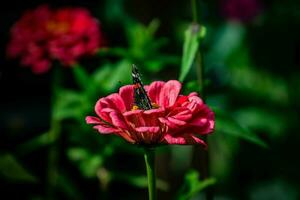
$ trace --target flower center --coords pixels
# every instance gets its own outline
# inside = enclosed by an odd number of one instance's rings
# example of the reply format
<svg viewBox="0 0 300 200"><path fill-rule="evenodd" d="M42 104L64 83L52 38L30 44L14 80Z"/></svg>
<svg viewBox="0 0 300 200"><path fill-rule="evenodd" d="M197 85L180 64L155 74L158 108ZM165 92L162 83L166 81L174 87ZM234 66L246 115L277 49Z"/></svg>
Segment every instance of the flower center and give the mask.
<svg viewBox="0 0 300 200"><path fill-rule="evenodd" d="M47 30L55 34L59 34L66 33L69 29L69 24L65 22L59 22L52 20L48 22L47 25Z"/></svg>
<svg viewBox="0 0 300 200"><path fill-rule="evenodd" d="M156 109L159 108L159 105L155 103L151 102L153 103L151 103L152 109ZM131 109L131 111L137 110L141 109L136 105L133 105Z"/></svg>

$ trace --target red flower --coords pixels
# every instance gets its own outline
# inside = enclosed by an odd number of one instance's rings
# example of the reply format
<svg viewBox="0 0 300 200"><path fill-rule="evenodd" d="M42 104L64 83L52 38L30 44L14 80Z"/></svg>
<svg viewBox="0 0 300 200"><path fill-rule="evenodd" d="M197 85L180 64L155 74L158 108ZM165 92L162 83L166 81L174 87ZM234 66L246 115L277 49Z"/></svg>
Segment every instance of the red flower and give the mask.
<svg viewBox="0 0 300 200"><path fill-rule="evenodd" d="M38 73L42 73L47 71L51 65L51 61L55 58L67 66L74 64L79 58L85 55L93 55L103 43L103 41L98 21L91 16L88 11L82 8L64 8L56 10L50 10L49 7L44 5L39 7L35 10L26 12L16 24L11 28L11 39L8 45L7 52L8 56L15 58L20 56L22 65L28 66L32 67L33 72Z"/></svg>
<svg viewBox="0 0 300 200"><path fill-rule="evenodd" d="M11 40L8 46L7 51L8 56L13 57L21 57L21 64L27 66L32 66L33 72L37 73L41 73L47 71L50 65L49 55L48 50L48 44L47 40L49 39L47 31L45 25L50 19L52 14L47 6L39 6L36 10L27 12L22 16L20 20L15 23L11 30Z"/></svg>
<svg viewBox="0 0 300 200"><path fill-rule="evenodd" d="M55 11L52 18L48 23L47 26L48 31L51 33L52 37L49 41L49 52L52 57L59 60L66 65L71 65L75 63L82 55L91 55L95 53L100 45L103 45L99 42L103 42L100 34L99 25L96 19L93 19L90 15L88 11L82 8L66 8Z"/></svg>
<svg viewBox="0 0 300 200"><path fill-rule="evenodd" d="M103 134L115 134L121 136L130 143L139 144L200 144L206 146L205 142L196 136L212 133L214 126L214 114L203 102L196 93L192 93L187 96L181 95L179 93L181 89L181 83L175 80L166 82L156 81L145 87L148 95L153 105L153 109L147 110L140 110L134 103L134 90L133 85L124 86L120 88L119 93L115 93L103 98L99 99L95 107L95 111L98 116L94 117L90 116L86 117L87 124L95 124L94 128Z"/></svg>
<svg viewBox="0 0 300 200"><path fill-rule="evenodd" d="M261 9L261 4L259 0L222 0L221 3L222 11L225 16L226 17L230 19L246 22L250 21L260 13Z"/></svg>

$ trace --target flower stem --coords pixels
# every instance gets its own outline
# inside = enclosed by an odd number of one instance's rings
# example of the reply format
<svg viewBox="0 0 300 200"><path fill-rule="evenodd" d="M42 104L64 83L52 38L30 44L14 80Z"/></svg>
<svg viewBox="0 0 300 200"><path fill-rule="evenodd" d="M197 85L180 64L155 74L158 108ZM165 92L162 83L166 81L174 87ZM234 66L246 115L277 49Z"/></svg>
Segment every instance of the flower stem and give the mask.
<svg viewBox="0 0 300 200"><path fill-rule="evenodd" d="M209 157L208 150L203 150L203 149L199 147L195 147L193 153L194 151L194 164L199 167L201 179L207 179L209 176ZM201 53L201 46L199 46L198 53L197 51L195 62L196 67L197 71L197 75L198 83L200 87L200 93L203 100L205 101L205 97L204 76L204 65L203 56ZM191 0L191 6L193 19L193 23L199 24L198 23L198 16L196 0ZM212 200L213 198L213 193L211 188L207 188L205 191L206 200ZM204 136L203 139L207 144L208 142L206 136ZM201 30L201 25L200 28Z"/></svg>
<svg viewBox="0 0 300 200"><path fill-rule="evenodd" d="M48 154L47 185L47 189L46 191L48 200L56 199L55 196L55 190L57 183L58 173L59 149L59 145L58 141L60 137L61 127L60 121L57 119L55 119L55 113L57 104L57 100L59 87L61 76L59 69L56 68L58 67L54 67L52 76L52 80L51 97L52 95L51 104L51 119L50 130L48 134L48 138L50 146L49 147Z"/></svg>
<svg viewBox="0 0 300 200"><path fill-rule="evenodd" d="M148 180L148 188L149 200L155 200L157 199L156 188L156 182L155 165L155 149L153 148L149 148L145 147L145 151L144 155L146 167Z"/></svg>
<svg viewBox="0 0 300 200"><path fill-rule="evenodd" d="M193 22L197 22L198 20L198 15L197 11L196 0L191 0L192 14L193 18Z"/></svg>

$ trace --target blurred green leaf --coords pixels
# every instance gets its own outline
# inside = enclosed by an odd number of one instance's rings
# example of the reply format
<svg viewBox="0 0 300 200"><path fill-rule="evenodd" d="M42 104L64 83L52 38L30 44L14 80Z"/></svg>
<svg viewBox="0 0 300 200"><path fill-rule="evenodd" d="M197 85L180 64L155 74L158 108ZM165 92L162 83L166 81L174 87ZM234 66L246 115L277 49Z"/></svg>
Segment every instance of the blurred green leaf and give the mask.
<svg viewBox="0 0 300 200"><path fill-rule="evenodd" d="M112 91L116 89L117 87L118 86L130 83L131 79L131 69L132 63L125 59L117 63L113 64L109 63L103 66L96 71L93 76L94 82L94 88L101 88L103 92L107 93Z"/></svg>
<svg viewBox="0 0 300 200"><path fill-rule="evenodd" d="M81 65L77 64L72 67L72 68L75 78L75 79L77 83L81 88L81 89L86 90L89 85L90 80L89 75L84 69Z"/></svg>
<svg viewBox="0 0 300 200"><path fill-rule="evenodd" d="M80 118L84 116L82 116L90 107L90 106L87 99L82 93L70 90L64 90L62 89L58 94L58 98L55 105L53 112L54 118L58 120L62 120L68 118Z"/></svg>
<svg viewBox="0 0 300 200"><path fill-rule="evenodd" d="M0 175L4 177L6 180L14 182L21 182L34 183L38 181L36 177L35 177L22 166L13 155L9 154L2 154L0 158Z"/></svg>
<svg viewBox="0 0 300 200"><path fill-rule="evenodd" d="M215 130L218 132L230 135L241 138L265 148L269 147L266 143L255 134L248 129L243 126L244 125L239 124L237 120L236 120L231 116L220 110L216 108L212 108L215 113L216 119L216 123L215 121L216 126Z"/></svg>
<svg viewBox="0 0 300 200"><path fill-rule="evenodd" d="M120 47L110 47L108 48L100 48L97 53L100 56L115 56L127 58L130 58L130 53L129 55L128 49Z"/></svg>
<svg viewBox="0 0 300 200"><path fill-rule="evenodd" d="M79 168L83 175L87 177L95 177L97 173L97 171L102 165L104 161L103 155L99 154L94 155L82 148L70 148L67 152L68 157L78 165L79 165Z"/></svg>
<svg viewBox="0 0 300 200"><path fill-rule="evenodd" d="M253 107L246 107L248 108L240 109L234 113L236 117L237 121L245 126L255 130L259 130L272 138L276 138L280 136L285 135L284 130L285 130L287 121L285 116L283 116L281 112L279 113L263 108Z"/></svg>
<svg viewBox="0 0 300 200"><path fill-rule="evenodd" d="M75 200L84 199L83 195L80 189L74 183L71 177L70 177L66 175L68 173L60 173L58 177L58 182L57 180L58 186L58 187L64 195L67 195L65 196L69 198L67 199L73 199Z"/></svg>
<svg viewBox="0 0 300 200"><path fill-rule="evenodd" d="M196 56L196 54L200 44L200 39L204 37L205 35L206 29L204 26L200 26L197 24L191 24L185 32L185 36L184 40L183 51L181 67L181 70L179 78L180 81L184 81L185 78L190 70L194 60Z"/></svg>
<svg viewBox="0 0 300 200"><path fill-rule="evenodd" d="M240 46L243 41L244 40L246 31L244 26L242 24L230 21L221 26L217 29L207 35L207 40L209 40L212 45L207 54L205 58L205 66L211 68L212 64L219 63L224 63L225 61L232 53L234 51ZM213 66L216 67L216 65Z"/></svg>
<svg viewBox="0 0 300 200"><path fill-rule="evenodd" d="M143 188L147 188L148 186L148 181L147 176L139 175L134 175L126 173L114 172L110 172L112 181L113 180L120 181L128 183L136 187ZM157 188L163 191L167 191L169 189L169 185L164 181L160 179L157 179Z"/></svg>
<svg viewBox="0 0 300 200"><path fill-rule="evenodd" d="M82 148L70 148L67 152L68 157L73 161L81 161L88 158L90 156L88 151L86 149Z"/></svg>
<svg viewBox="0 0 300 200"><path fill-rule="evenodd" d="M146 26L140 23L134 22L131 23L130 28L127 29L127 37L129 44L129 50L132 55L134 58L143 59L149 56L149 54L152 54L166 43L166 40L162 38L160 39L154 39L154 35L157 30L159 26L159 20L155 19L153 20L152 20L148 26Z"/></svg>
<svg viewBox="0 0 300 200"><path fill-rule="evenodd" d="M27 141L22 144L19 145L16 150L18 153L23 155L29 153L38 149L42 147L44 147L50 144L50 142L48 132L41 134Z"/></svg>
<svg viewBox="0 0 300 200"><path fill-rule="evenodd" d="M272 102L281 105L288 105L290 98L288 91L289 91L287 82L283 79L271 73L266 71L261 67L259 69L254 67L253 63L251 62L251 58L248 51L248 46L242 45L234 51L226 61L229 67L230 73L228 80L231 86L242 94L250 95L254 98L258 98L265 101L269 103Z"/></svg>
<svg viewBox="0 0 300 200"><path fill-rule="evenodd" d="M299 199L299 188L296 186L284 180L281 180L277 178L272 180L264 181L259 182L252 186L250 191L249 200L265 199L268 200L294 200Z"/></svg>
<svg viewBox="0 0 300 200"><path fill-rule="evenodd" d="M209 178L204 180L200 180L199 178L199 174L198 172L194 170L191 170L185 175L184 182L178 193L176 197L177 200L188 200L192 198L198 194L200 192L206 188L216 183L216 180L213 178Z"/></svg>

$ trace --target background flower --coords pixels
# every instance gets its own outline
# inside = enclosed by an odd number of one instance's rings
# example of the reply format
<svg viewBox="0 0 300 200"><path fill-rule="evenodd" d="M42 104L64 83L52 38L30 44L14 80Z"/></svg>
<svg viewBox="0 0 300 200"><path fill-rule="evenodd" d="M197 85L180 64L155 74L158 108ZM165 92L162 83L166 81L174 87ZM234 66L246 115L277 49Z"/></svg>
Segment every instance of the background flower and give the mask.
<svg viewBox="0 0 300 200"><path fill-rule="evenodd" d="M259 0L221 0L221 8L223 15L227 18L244 22L246 22L250 21L260 13L261 9L261 4Z"/></svg>
<svg viewBox="0 0 300 200"><path fill-rule="evenodd" d="M13 58L17 57L21 57L21 64L25 66L31 66L34 73L42 73L48 70L50 66L50 56L48 50L49 46L48 41L50 39L48 29L47 31L46 25L51 18L52 13L47 6L41 6L36 9L31 11L27 11L14 25L11 30L11 39L9 43L7 48L7 52L8 56Z"/></svg>
<svg viewBox="0 0 300 200"><path fill-rule="evenodd" d="M7 48L7 53L9 57L21 57L21 65L31 66L34 73L42 73L48 70L53 60L59 60L63 65L68 66L75 64L79 58L85 55L93 55L103 44L103 38L100 31L100 27L98 21L90 15L89 11L83 8L63 8L55 10L51 10L48 6L44 5L27 12L14 25L11 30L11 39Z"/></svg>

